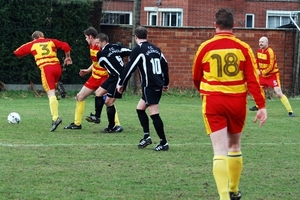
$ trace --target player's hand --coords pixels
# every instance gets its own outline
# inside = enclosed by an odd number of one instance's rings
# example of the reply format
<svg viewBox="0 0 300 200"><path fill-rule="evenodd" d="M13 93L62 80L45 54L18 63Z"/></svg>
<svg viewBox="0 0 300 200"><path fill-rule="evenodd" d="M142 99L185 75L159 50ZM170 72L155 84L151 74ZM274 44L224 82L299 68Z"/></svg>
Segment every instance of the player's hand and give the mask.
<svg viewBox="0 0 300 200"><path fill-rule="evenodd" d="M124 86L122 86L118 85L117 87L117 91L121 94L122 94L124 90Z"/></svg>
<svg viewBox="0 0 300 200"><path fill-rule="evenodd" d="M163 91L167 91L169 88L169 86L163 86Z"/></svg>
<svg viewBox="0 0 300 200"><path fill-rule="evenodd" d="M261 127L265 122L267 118L267 113L266 108L261 108L263 109L259 109L257 112L253 122L255 123L258 119L260 121L259 126Z"/></svg>
<svg viewBox="0 0 300 200"><path fill-rule="evenodd" d="M72 63L72 59L69 57L68 57L64 59L64 65L71 65Z"/></svg>
<svg viewBox="0 0 300 200"><path fill-rule="evenodd" d="M80 69L79 74L81 76L83 76L89 73L90 72L86 69Z"/></svg>

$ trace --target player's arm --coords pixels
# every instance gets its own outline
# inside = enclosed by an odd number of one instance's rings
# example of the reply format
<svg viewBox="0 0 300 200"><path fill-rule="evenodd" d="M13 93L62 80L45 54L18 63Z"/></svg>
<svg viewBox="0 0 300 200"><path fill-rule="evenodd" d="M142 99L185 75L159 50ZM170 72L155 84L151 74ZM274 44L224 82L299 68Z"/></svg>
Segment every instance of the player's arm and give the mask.
<svg viewBox="0 0 300 200"><path fill-rule="evenodd" d="M203 75L202 63L202 59L200 57L201 48L200 46L194 58L194 60L192 68L192 73L193 81L194 85L199 92L200 90L200 85Z"/></svg>
<svg viewBox="0 0 300 200"><path fill-rule="evenodd" d="M27 42L29 43L24 44L16 49L14 52L14 54L18 57L22 57L27 55L31 53L31 50L32 42Z"/></svg>
<svg viewBox="0 0 300 200"><path fill-rule="evenodd" d="M265 108L265 99L263 94L263 90L260 86L259 81L256 70L257 70L255 64L256 66L256 61L251 49L250 50L250 46L249 49L247 53L245 53L245 56L246 58L244 71L245 79L247 83L247 87L249 91L253 97L255 101L255 102L259 109L264 108Z"/></svg>
<svg viewBox="0 0 300 200"><path fill-rule="evenodd" d="M129 61L124 68L121 75L120 76L119 86L126 86L129 79L131 75L136 69L139 64L139 63L142 58L142 54L140 54L139 47L137 47L131 52L130 56Z"/></svg>
<svg viewBox="0 0 300 200"><path fill-rule="evenodd" d="M167 61L163 54L164 53L161 53L161 57L160 61L163 74L164 80L164 84L163 89L164 91L168 90L169 80L168 62Z"/></svg>
<svg viewBox="0 0 300 200"><path fill-rule="evenodd" d="M51 41L55 44L56 48L63 50L65 53L71 51L71 49L70 45L66 42L55 39L51 39Z"/></svg>
<svg viewBox="0 0 300 200"><path fill-rule="evenodd" d="M70 54L71 49L70 45L66 42L55 39L50 39L54 44L57 49L61 49L65 54L64 65L68 65L72 64L71 53Z"/></svg>
<svg viewBox="0 0 300 200"><path fill-rule="evenodd" d="M93 67L93 64L91 64L89 68L85 69L80 69L79 74L81 76L83 76L91 72Z"/></svg>
<svg viewBox="0 0 300 200"><path fill-rule="evenodd" d="M121 50L121 55L122 59L124 57L130 56L130 55L132 51L131 49L124 47L122 47Z"/></svg>
<svg viewBox="0 0 300 200"><path fill-rule="evenodd" d="M64 63L65 65L69 65L72 64L72 59L71 58L70 51L66 52L65 51L65 56Z"/></svg>

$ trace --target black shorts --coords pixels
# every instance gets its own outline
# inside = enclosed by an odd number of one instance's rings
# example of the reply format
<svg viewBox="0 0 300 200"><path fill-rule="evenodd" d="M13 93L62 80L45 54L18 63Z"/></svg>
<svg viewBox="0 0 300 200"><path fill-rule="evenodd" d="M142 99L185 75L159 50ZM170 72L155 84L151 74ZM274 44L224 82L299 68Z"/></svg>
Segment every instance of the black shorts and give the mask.
<svg viewBox="0 0 300 200"><path fill-rule="evenodd" d="M109 78L100 86L104 89L107 90L107 96L113 98L118 98L118 99L122 98L122 94L120 94L117 90L117 86L119 78L118 76L109 76Z"/></svg>
<svg viewBox="0 0 300 200"><path fill-rule="evenodd" d="M152 89L147 87L143 87L142 90L142 98L145 102L147 106L154 104L159 104L160 98L161 100L162 93L162 89Z"/></svg>

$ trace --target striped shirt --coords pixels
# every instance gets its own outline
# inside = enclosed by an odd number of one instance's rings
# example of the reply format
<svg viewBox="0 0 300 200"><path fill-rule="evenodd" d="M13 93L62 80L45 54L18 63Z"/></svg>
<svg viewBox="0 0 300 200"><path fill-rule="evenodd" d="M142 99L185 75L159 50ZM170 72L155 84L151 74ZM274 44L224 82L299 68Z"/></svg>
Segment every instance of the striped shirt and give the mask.
<svg viewBox="0 0 300 200"><path fill-rule="evenodd" d="M261 76L264 77L268 77L275 73L279 73L279 70L277 64L276 56L273 50L269 47L268 46L265 50L261 49L257 50L256 55L258 67L261 73Z"/></svg>
<svg viewBox="0 0 300 200"><path fill-rule="evenodd" d="M46 66L53 65L60 65L60 61L57 57L57 49L61 49L65 52L69 52L71 49L68 43L55 39L50 39L41 37L37 39L22 45L14 51L14 54L19 57L26 56L24 55L32 54L38 67L41 69Z"/></svg>
<svg viewBox="0 0 300 200"><path fill-rule="evenodd" d="M104 77L108 76L108 74L107 70L98 63L97 53L102 50L96 45L90 45L90 55L92 62L93 67L92 68L92 76L96 79L101 79L99 78Z"/></svg>
<svg viewBox="0 0 300 200"><path fill-rule="evenodd" d="M149 42L145 41L137 45L132 51L130 56L130 60L124 69L119 85L126 85L129 79L131 74L137 69L138 69L140 77L140 83L142 87L147 87L156 90L160 90L164 86L168 86L169 82L168 62L159 48Z"/></svg>
<svg viewBox="0 0 300 200"><path fill-rule="evenodd" d="M261 88L260 88L258 76L256 70L256 61L253 52L249 45L235 37L231 32L221 32L223 33L218 33L212 38L202 43L199 48L195 56L192 68L193 81L195 86L200 92L201 95L219 95L242 96L247 96L249 90L253 96L259 108L265 107L265 100Z"/></svg>

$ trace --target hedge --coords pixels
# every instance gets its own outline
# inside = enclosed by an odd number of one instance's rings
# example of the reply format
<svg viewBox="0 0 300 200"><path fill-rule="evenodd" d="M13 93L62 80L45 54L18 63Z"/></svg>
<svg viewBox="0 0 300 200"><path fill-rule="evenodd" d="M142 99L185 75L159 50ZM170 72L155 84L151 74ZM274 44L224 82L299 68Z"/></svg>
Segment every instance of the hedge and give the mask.
<svg viewBox="0 0 300 200"><path fill-rule="evenodd" d="M89 0L75 1L70 0L66 1L50 0L0 0L0 29L1 33L0 52L0 81L9 84L27 84L31 82L35 84L41 84L40 71L36 65L33 56L29 55L18 59L12 52L24 43L31 41L31 35L35 30L39 30L43 32L46 38L54 38L68 42L72 48L71 55L73 63L63 74L63 82L67 84L80 84L85 82L88 77L80 77L78 74L80 68L88 68L91 63L89 55L89 48L84 36L83 31L90 26L95 26L98 30L100 23L101 9L102 1L93 1ZM58 55L60 60L63 60L64 53L59 50ZM91 24L92 20L99 24ZM99 17L99 21L94 19Z"/></svg>

